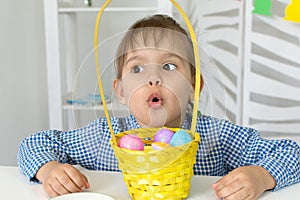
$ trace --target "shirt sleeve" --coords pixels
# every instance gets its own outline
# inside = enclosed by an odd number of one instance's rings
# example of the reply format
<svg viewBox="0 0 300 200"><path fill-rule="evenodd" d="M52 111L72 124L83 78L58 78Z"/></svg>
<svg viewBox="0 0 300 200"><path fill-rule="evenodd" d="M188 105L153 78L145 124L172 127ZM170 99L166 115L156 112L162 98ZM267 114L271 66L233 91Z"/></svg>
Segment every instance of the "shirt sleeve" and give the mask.
<svg viewBox="0 0 300 200"><path fill-rule="evenodd" d="M68 159L66 154L61 150L64 148L59 140L59 135L61 135L63 131L53 130L39 132L28 137L24 139L21 143L19 147L18 158L18 164L24 174L32 181L38 181L35 179L35 175L39 168L46 163L50 161L54 161L56 160L60 162L67 162Z"/></svg>
<svg viewBox="0 0 300 200"><path fill-rule="evenodd" d="M24 139L19 146L18 159L18 164L24 174L28 177L30 181L38 181L35 177L35 175L41 166L50 161L57 161L61 163L78 164L87 168L92 168L100 148L100 141L103 137L101 136L106 133L103 131L106 121L98 119L101 120L93 122L85 127L67 132L56 130L49 130L36 133Z"/></svg>
<svg viewBox="0 0 300 200"><path fill-rule="evenodd" d="M260 137L259 132L253 129L234 125L227 121L221 121L221 131L220 138L224 151L224 159L229 171L241 166L254 165L263 167L273 176L276 181L276 187L272 190L275 191L285 186L300 182L300 168L299 164L300 156L300 147L296 142L289 140L268 140Z"/></svg>

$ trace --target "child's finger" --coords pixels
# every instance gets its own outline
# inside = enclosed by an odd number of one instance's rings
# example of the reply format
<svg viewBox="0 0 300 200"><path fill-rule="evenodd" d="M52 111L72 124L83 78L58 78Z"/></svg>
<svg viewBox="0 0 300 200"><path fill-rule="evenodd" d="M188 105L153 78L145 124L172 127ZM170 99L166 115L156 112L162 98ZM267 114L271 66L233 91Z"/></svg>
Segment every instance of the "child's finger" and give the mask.
<svg viewBox="0 0 300 200"><path fill-rule="evenodd" d="M232 184L231 183L236 181L237 179L238 178L232 175L233 174L229 174L225 176L216 182L217 183L212 184L212 186L216 191L220 190L228 185Z"/></svg>
<svg viewBox="0 0 300 200"><path fill-rule="evenodd" d="M54 197L60 195L58 193L54 191L52 187L51 188L50 184L46 183L48 184L43 184L43 187L46 192L50 197Z"/></svg>
<svg viewBox="0 0 300 200"><path fill-rule="evenodd" d="M240 186L236 187L231 185L227 185L229 186L223 188L222 190L216 191L216 193L215 193L218 198L224 198L226 199L230 197L230 199L237 199L235 198L231 198L234 196L242 196L240 192L245 188L241 187L238 187ZM241 198L237 198L238 200L243 199Z"/></svg>
<svg viewBox="0 0 300 200"><path fill-rule="evenodd" d="M249 196L250 198L249 192L248 192L246 187L245 187L241 188L241 189L229 194L230 195L226 195L222 197L225 199L240 200L248 199Z"/></svg>
<svg viewBox="0 0 300 200"><path fill-rule="evenodd" d="M64 173L57 177L57 183L50 186L55 187L54 190L60 194L72 193L73 192L79 192L83 190L74 183L74 182L64 170L65 173Z"/></svg>
<svg viewBox="0 0 300 200"><path fill-rule="evenodd" d="M81 189L88 189L90 187L87 177L84 175L77 169L70 165L69 166L65 168L65 171L70 178L77 187Z"/></svg>
<svg viewBox="0 0 300 200"><path fill-rule="evenodd" d="M229 174L221 179L216 183L211 186L214 188L216 196L219 198L222 198L227 197L239 191L243 188L243 185L239 184L238 178L234 177L231 177Z"/></svg>
<svg viewBox="0 0 300 200"><path fill-rule="evenodd" d="M76 190L73 183L72 182L69 178L64 178L68 176L63 176L65 177L59 177L55 182L51 182L51 184L50 185L53 190L60 195L64 194L68 194L69 193L73 191L71 190L77 191L79 192L80 190L78 189Z"/></svg>

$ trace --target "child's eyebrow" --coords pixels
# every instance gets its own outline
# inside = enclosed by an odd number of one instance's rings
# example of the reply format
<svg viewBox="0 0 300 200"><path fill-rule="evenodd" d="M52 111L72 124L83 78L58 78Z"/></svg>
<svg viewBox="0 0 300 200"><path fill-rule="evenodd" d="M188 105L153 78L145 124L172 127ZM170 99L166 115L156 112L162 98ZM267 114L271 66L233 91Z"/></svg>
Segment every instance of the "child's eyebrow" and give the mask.
<svg viewBox="0 0 300 200"><path fill-rule="evenodd" d="M167 58L174 57L180 59L182 61L184 61L184 59L180 56L178 54L172 53L166 53L163 58L166 59Z"/></svg>
<svg viewBox="0 0 300 200"><path fill-rule="evenodd" d="M174 57L181 60L183 63L184 61L184 59L180 56L178 54L172 53L164 53L162 57L160 58L165 59L166 59ZM141 56L137 55L138 56L133 56L129 58L125 61L125 66L129 64L127 63L129 63L134 60L141 60L142 58Z"/></svg>
<svg viewBox="0 0 300 200"><path fill-rule="evenodd" d="M140 56L134 56L132 57L131 57L125 61L125 66L130 62L133 60L139 60L140 58Z"/></svg>

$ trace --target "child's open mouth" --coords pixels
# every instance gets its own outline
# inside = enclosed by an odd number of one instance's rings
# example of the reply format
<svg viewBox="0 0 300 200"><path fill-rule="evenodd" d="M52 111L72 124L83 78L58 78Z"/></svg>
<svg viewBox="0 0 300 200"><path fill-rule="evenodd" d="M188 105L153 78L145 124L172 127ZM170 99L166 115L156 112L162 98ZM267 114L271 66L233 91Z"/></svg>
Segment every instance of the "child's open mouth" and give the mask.
<svg viewBox="0 0 300 200"><path fill-rule="evenodd" d="M148 99L148 103L149 107L154 108L160 108L162 106L163 102L163 100L161 96L157 93L154 93L150 95Z"/></svg>

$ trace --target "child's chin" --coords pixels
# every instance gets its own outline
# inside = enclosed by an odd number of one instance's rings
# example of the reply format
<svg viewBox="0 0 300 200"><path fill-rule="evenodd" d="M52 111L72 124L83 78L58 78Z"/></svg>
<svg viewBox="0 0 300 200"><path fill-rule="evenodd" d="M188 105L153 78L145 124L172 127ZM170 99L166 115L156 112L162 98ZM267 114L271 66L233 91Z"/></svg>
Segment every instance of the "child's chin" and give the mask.
<svg viewBox="0 0 300 200"><path fill-rule="evenodd" d="M162 105L160 104L153 104L149 107L152 109L161 109L162 107Z"/></svg>
<svg viewBox="0 0 300 200"><path fill-rule="evenodd" d="M150 116L149 125L151 127L160 127L164 126L167 120L167 115L168 117L166 110L162 107L158 109L150 109L149 112L149 118Z"/></svg>

